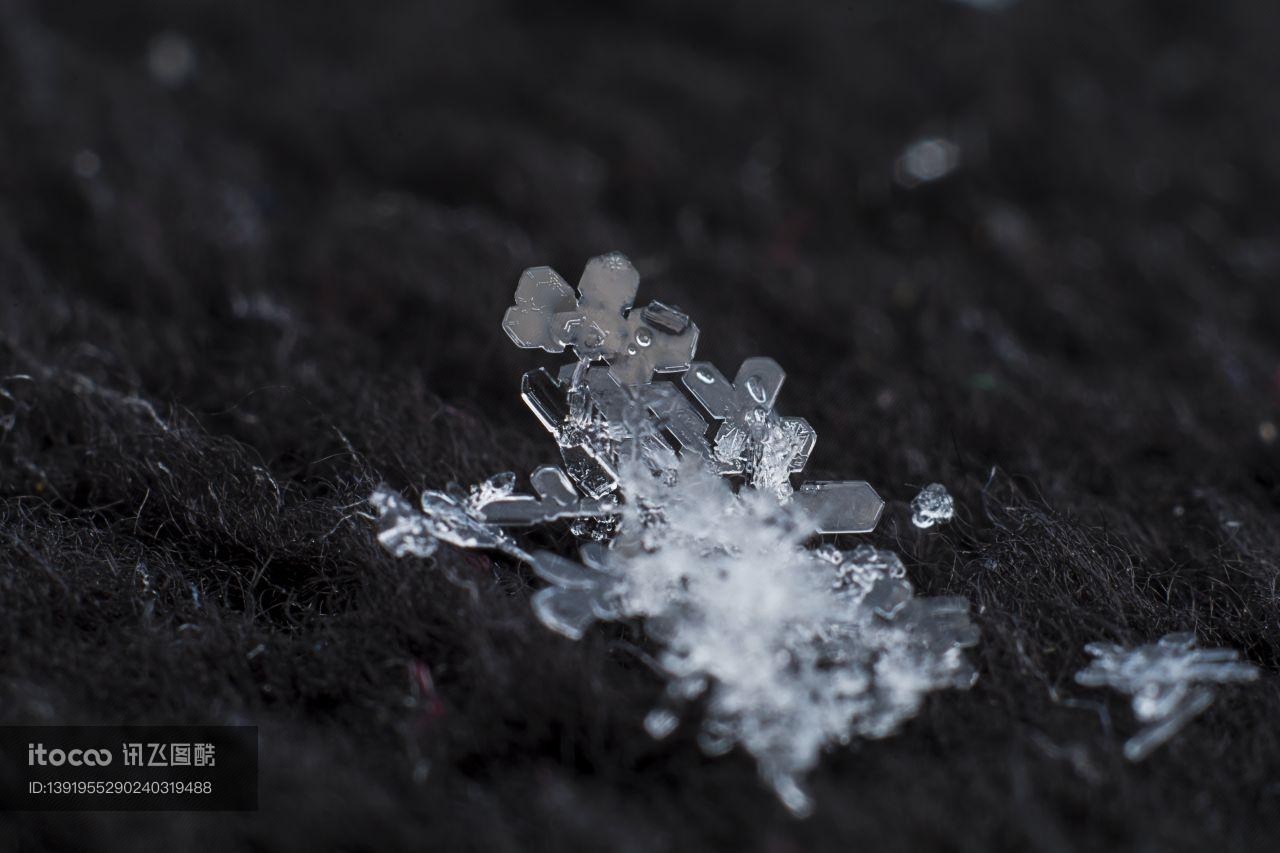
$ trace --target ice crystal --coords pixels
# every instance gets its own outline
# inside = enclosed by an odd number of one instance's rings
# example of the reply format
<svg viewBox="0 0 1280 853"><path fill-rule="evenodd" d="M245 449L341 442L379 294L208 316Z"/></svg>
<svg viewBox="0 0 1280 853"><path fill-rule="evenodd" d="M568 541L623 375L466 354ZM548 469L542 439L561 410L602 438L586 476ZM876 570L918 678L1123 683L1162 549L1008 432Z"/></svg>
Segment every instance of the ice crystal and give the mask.
<svg viewBox="0 0 1280 853"><path fill-rule="evenodd" d="M733 493L729 482L697 464L684 463L673 480L653 475L645 466L624 466L623 485L638 500L622 505L621 527L613 548L584 548L584 567L565 581L565 559L541 552L534 555L536 571L556 585L539 593L540 612L552 627L574 637L595 619L644 617L647 632L663 646L657 660L671 680L666 702L649 715L645 728L659 735L671 729L682 704L706 694L706 708L698 743L712 755L740 745L756 757L762 775L791 810L803 815L811 806L799 783L826 747L856 737L885 737L916 712L926 693L942 687L969 687L975 674L960 651L978 640L963 598L916 598L896 555L863 545L847 553L828 546L817 550L804 547L814 526L797 505L779 503L771 492L746 489ZM659 517L645 508L657 505L664 509Z"/></svg>
<svg viewBox="0 0 1280 853"><path fill-rule="evenodd" d="M515 305L506 312L502 328L518 346L560 352L571 346L580 359L588 361L608 360L612 373L624 384L648 383L656 371L686 371L697 344L698 329L681 311L655 301L640 311L631 311L639 285L639 276L629 260L618 252L591 259L580 281L577 294L555 271L546 266L526 270L517 287Z"/></svg>
<svg viewBox="0 0 1280 853"><path fill-rule="evenodd" d="M639 278L629 261L616 253L591 260L576 292L556 273L545 267L525 271L502 326L517 345L559 353L571 347L578 359L556 371L534 370L522 378L521 396L558 445L563 467L543 466L530 475L531 495L516 493L514 476L502 474L468 491L424 492L420 510L384 487L375 494L381 543L397 555L431 556L439 539L460 547L496 550L528 563L547 585L533 596L533 610L547 627L576 640L595 622L637 618L656 647L655 661L669 680L664 699L646 718L645 729L658 738L678 727L691 701L704 700L699 743L711 755L740 746L754 756L763 776L791 811L804 815L812 806L800 785L825 748L859 737L885 737L913 715L929 691L970 685L976 675L961 651L978 640L964 598L917 598L899 557L865 544L846 551L813 542L818 534L870 532L879 519L884 503L865 481L812 481L793 486L815 447L816 435L804 418L781 416L774 407L786 374L771 358L746 359L731 382L708 362L692 362L698 331L686 315L662 302L632 310ZM525 552L505 529L562 521L582 540L576 559L544 550Z"/></svg>
<svg viewBox="0 0 1280 853"><path fill-rule="evenodd" d="M954 516L954 501L943 484L934 483L925 487L911 502L912 522L917 528L926 529L936 524L949 522Z"/></svg>
<svg viewBox="0 0 1280 853"><path fill-rule="evenodd" d="M424 491L420 498L421 509L417 510L400 495L383 487L375 491L370 501L378 512L380 543L398 557L409 556L428 557L434 555L440 540L463 548L497 550L524 561L529 556L514 543L502 529L487 522L481 512L486 504L508 493L514 482L513 475L499 475L473 489L469 496L436 491ZM493 481L507 481L506 489Z"/></svg>
<svg viewBox="0 0 1280 853"><path fill-rule="evenodd" d="M1259 673L1256 666L1239 660L1239 652L1229 649L1199 649L1193 633L1174 633L1163 636L1158 642L1131 649L1111 643L1094 643L1086 646L1085 651L1095 659L1074 677L1079 684L1092 687L1106 686L1131 695L1134 715L1147 726L1126 742L1123 753L1130 761L1140 761L1169 739L1213 702L1215 695L1214 684L1255 680Z"/></svg>
<svg viewBox="0 0 1280 853"><path fill-rule="evenodd" d="M790 473L802 471L816 442L816 434L804 418L779 416L773 407L786 376L782 369L773 359L758 357L744 360L732 384L709 362L697 362L682 380L689 393L715 421L721 422L716 434L713 457L718 473L743 475L754 488L775 491L781 498L791 494Z"/></svg>

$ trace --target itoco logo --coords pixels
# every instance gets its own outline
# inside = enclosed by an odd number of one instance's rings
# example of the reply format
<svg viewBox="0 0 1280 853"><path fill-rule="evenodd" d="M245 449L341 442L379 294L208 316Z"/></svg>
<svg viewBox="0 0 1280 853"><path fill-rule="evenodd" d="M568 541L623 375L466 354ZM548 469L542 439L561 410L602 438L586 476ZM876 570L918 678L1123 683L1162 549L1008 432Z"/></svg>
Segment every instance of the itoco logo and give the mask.
<svg viewBox="0 0 1280 853"><path fill-rule="evenodd" d="M61 766L65 765L74 766L105 766L111 764L113 758L109 749L73 749L66 751L55 748L48 751L43 743L33 744L28 744L28 766Z"/></svg>

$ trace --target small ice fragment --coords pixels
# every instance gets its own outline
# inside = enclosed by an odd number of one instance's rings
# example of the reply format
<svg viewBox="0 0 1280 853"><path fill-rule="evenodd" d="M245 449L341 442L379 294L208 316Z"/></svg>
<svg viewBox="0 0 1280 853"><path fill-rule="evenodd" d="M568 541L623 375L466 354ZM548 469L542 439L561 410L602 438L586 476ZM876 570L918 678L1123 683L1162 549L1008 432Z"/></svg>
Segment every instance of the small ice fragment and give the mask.
<svg viewBox="0 0 1280 853"><path fill-rule="evenodd" d="M917 528L926 529L936 524L949 522L954 516L954 504L953 499L944 486L938 483L934 483L925 487L911 502L912 522Z"/></svg>
<svg viewBox="0 0 1280 853"><path fill-rule="evenodd" d="M1194 634L1184 632L1165 635L1156 643L1131 649L1110 643L1093 643L1084 648L1094 659L1090 665L1076 674L1076 683L1092 687L1107 686L1132 696L1132 707L1138 720L1148 725L1125 743L1124 754L1131 761L1140 761L1179 731L1185 724L1205 710L1214 700L1216 691L1209 685L1255 680L1260 673L1256 666L1239 660L1239 652L1229 649L1197 649Z"/></svg>
<svg viewBox="0 0 1280 853"><path fill-rule="evenodd" d="M731 729L717 724L714 720L706 720L696 739L700 749L708 756L715 757L727 754L734 746L734 734Z"/></svg>
<svg viewBox="0 0 1280 853"><path fill-rule="evenodd" d="M907 146L897 160L895 167L896 180L904 187L911 188L920 184L934 182L947 176L960 165L960 148L955 142L944 138L936 137L916 140Z"/></svg>

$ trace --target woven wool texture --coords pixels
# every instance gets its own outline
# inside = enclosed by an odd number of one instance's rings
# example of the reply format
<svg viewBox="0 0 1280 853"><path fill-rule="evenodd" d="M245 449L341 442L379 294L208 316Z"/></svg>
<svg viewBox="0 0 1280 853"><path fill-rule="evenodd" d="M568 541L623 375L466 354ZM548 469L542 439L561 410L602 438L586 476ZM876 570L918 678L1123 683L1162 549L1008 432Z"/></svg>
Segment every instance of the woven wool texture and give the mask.
<svg viewBox="0 0 1280 853"><path fill-rule="evenodd" d="M0 0L0 718L7 722L253 722L261 727L261 808L257 813L0 813L3 850L956 850L1272 850L1280 829L1280 307L1279 10L1272 2L1023 1L989 13L944 0L849 3L431 3L85 2ZM789 372L779 411L807 418L819 434L809 476L866 479L890 502L872 544L899 551L920 594L967 596L982 631L974 689L936 693L897 736L830 752L813 775L814 817L790 819L741 753L708 760L695 745L696 712L665 742L646 736L642 720L662 689L638 624L601 626L575 644L538 625L527 603L539 582L508 559L444 548L430 561L397 560L376 545L365 501L382 481L407 494L555 461L554 447L517 397L521 372L555 359L513 347L498 327L522 268L549 263L573 281L589 256L623 250L642 273L641 297L680 305L702 328L698 354L731 372L746 356L771 355ZM1121 745L1137 728L1126 696L1075 684L1089 641L1140 644L1186 630L1263 668L1258 682L1222 688L1214 705L1142 764L1126 762ZM944 178L910 187L894 164L914 140L948 139L960 161ZM911 526L909 500L934 481L956 496L957 520L925 531ZM541 531L531 544L570 553L567 536Z"/></svg>

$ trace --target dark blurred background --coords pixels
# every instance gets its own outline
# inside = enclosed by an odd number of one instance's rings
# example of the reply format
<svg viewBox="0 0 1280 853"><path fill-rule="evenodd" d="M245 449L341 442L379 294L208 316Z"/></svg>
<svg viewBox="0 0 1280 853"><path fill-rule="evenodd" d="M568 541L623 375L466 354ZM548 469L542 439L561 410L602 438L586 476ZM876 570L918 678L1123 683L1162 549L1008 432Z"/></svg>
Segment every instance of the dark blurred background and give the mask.
<svg viewBox="0 0 1280 853"><path fill-rule="evenodd" d="M251 814L3 815L4 849L431 850L1273 850L1280 826L1280 598L1280 352L1280 8L1267 0L760 2L0 2L0 716L6 722L256 722L262 729L262 810ZM642 296L680 304L702 327L699 354L731 372L743 356L773 355L790 373L779 408L816 426L813 476L868 478L891 503L873 542L899 550L923 593L967 595L984 633L973 691L935 695L897 737L830 753L812 778L818 813L796 822L757 780L749 756L701 757L689 721L667 742L649 740L640 721L661 690L636 625L598 629L577 645L546 632L529 613L527 572L484 555L444 551L432 563L393 560L375 545L363 502L379 481L410 491L548 462L554 450L517 396L520 373L549 359L513 348L497 326L523 267L549 263L573 281L591 254L625 251L642 272ZM1148 642L1174 629L1242 650L1266 675L1235 689L1142 765L1125 762L1119 745L1136 728L1125 697L1076 687L1086 641ZM907 524L906 502L932 480L957 495L958 521L927 533Z"/></svg>

